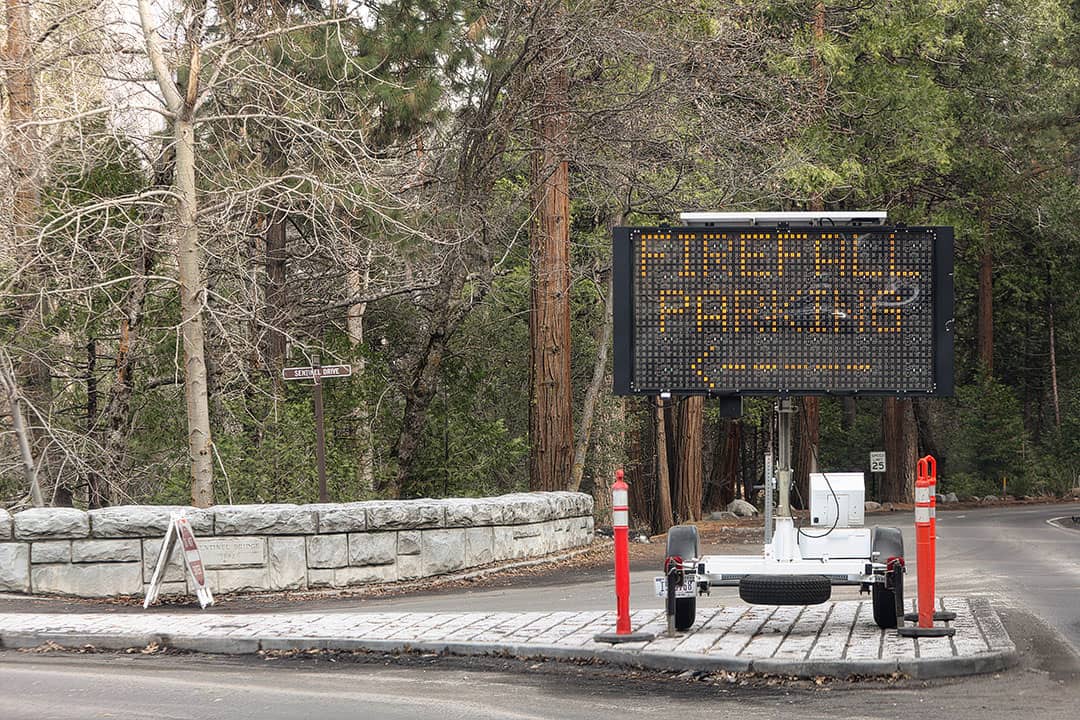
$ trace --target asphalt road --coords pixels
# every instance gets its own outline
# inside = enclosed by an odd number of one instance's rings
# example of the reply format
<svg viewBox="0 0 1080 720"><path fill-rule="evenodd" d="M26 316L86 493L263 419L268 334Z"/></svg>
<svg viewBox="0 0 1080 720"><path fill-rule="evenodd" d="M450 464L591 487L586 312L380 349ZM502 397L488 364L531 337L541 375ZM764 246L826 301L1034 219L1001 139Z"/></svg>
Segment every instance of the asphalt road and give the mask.
<svg viewBox="0 0 1080 720"><path fill-rule="evenodd" d="M813 683L758 680L746 684L725 676L675 677L564 663L524 663L512 659L386 658L369 656L305 657L273 660L182 655L139 655L0 652L0 718L35 720L89 718L213 718L273 720L277 718L553 718L603 720L610 718L772 718L797 715L801 718L912 718L947 717L953 720L1073 717L1080 702L1080 659L1073 648L1080 644L1080 531L1051 526L1046 520L1080 513L1080 505L995 508L939 513L938 594L989 595L1021 652L1022 668L998 675L939 682L894 681ZM606 609L613 605L611 571L596 569L576 574L563 571L510 586L485 589L452 588L392 598L321 601L323 611L428 610ZM632 606L656 606L649 567L634 572ZM702 600L703 605L737 601L737 591L725 588ZM873 516L884 524L911 527L911 514ZM838 588L835 597L854 595L854 588ZM909 556L915 543L907 537Z"/></svg>

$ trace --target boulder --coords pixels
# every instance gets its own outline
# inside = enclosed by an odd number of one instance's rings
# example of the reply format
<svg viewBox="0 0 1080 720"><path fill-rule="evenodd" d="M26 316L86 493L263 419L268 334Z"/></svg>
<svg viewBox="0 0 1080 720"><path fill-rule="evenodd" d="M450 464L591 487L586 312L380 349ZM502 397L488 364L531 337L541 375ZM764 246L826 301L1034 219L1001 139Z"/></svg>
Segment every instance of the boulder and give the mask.
<svg viewBox="0 0 1080 720"><path fill-rule="evenodd" d="M944 495L944 502L949 503L954 503L958 502L958 498L957 494L953 492L949 492Z"/></svg>
<svg viewBox="0 0 1080 720"><path fill-rule="evenodd" d="M987 495L982 498L980 502L983 504L995 504L1000 502L999 498L993 495Z"/></svg>
<svg viewBox="0 0 1080 720"><path fill-rule="evenodd" d="M864 512L872 512L877 511L881 509L881 504L874 501L864 501Z"/></svg>
<svg viewBox="0 0 1080 720"><path fill-rule="evenodd" d="M758 512L757 508L750 503L740 499L735 499L727 507L728 511L733 513L738 516L743 517L754 517Z"/></svg>
<svg viewBox="0 0 1080 720"><path fill-rule="evenodd" d="M736 520L738 516L734 512L728 511L715 511L710 514L710 519L716 521L731 521Z"/></svg>

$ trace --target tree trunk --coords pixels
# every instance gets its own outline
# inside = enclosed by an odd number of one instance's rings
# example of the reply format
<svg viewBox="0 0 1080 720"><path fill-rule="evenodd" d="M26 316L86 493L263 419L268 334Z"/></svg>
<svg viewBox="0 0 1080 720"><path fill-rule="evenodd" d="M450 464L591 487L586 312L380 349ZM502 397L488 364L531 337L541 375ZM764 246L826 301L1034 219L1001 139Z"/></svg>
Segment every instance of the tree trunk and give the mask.
<svg viewBox="0 0 1080 720"><path fill-rule="evenodd" d="M98 428L99 406L99 399L98 382L96 374L97 342L95 338L90 338L86 346L87 360L86 385L86 416L85 420L87 437L95 438L100 434ZM101 508L108 504L108 499L104 484L100 475L95 469L89 469L87 476L87 502L90 509Z"/></svg>
<svg viewBox="0 0 1080 720"><path fill-rule="evenodd" d="M358 448L357 467L357 478L361 494L371 493L374 489L374 451L371 427L371 418L365 401L361 399L353 410L353 418L356 423ZM364 333L364 320L367 302L359 302L350 305L347 312L346 327L351 346L354 352L354 369L356 377L355 382L361 382L366 368L366 364L363 353ZM347 292L349 297L360 297L367 293L370 281L370 269L372 258L372 249L370 245L366 254L357 252L347 276Z"/></svg>
<svg viewBox="0 0 1080 720"><path fill-rule="evenodd" d="M604 318L597 341L597 353L594 362L592 377L586 391L577 438L574 449L571 484L568 489L576 492L580 487L584 469L598 397L607 375L607 356L613 322L612 303L612 289L610 273L606 273L606 297Z"/></svg>
<svg viewBox="0 0 1080 720"><path fill-rule="evenodd" d="M914 499L915 468L917 461L917 445L918 441L913 404L910 399L889 398L883 400L883 433L885 441L886 459L886 470L881 490L881 502L912 503Z"/></svg>
<svg viewBox="0 0 1080 720"><path fill-rule="evenodd" d="M704 398L697 396L683 398L677 406L674 441L677 452L675 488L676 517L680 523L701 520L703 486L703 459L702 452L704 405Z"/></svg>
<svg viewBox="0 0 1080 720"><path fill-rule="evenodd" d="M175 122L177 214L179 228L178 253L185 377L185 397L188 425L188 451L191 464L191 494L193 506L203 508L211 506L214 502L212 445L207 390L207 374L204 344L203 305L206 293L197 215L197 197L195 179L195 143L194 122L189 118L177 118Z"/></svg>
<svg viewBox="0 0 1080 720"><path fill-rule="evenodd" d="M804 397L799 400L800 416L796 462L795 491L792 496L793 506L806 507L809 502L809 474L818 472L818 454L820 435L820 397Z"/></svg>
<svg viewBox="0 0 1080 720"><path fill-rule="evenodd" d="M1061 426L1061 413L1059 395L1056 355L1055 330L1053 302L1049 301L1048 306L1049 351L1051 394L1056 429L1060 430Z"/></svg>
<svg viewBox="0 0 1080 720"><path fill-rule="evenodd" d="M530 402L529 406L530 462L530 489L535 490L563 490L571 483L573 460L573 418L570 364L570 334L569 177L566 157L568 120L568 73L558 57L554 38L548 37L542 41L549 44L540 50L542 79L541 98L532 126L537 148L532 157L533 204L535 212L531 236L530 349Z"/></svg>
<svg viewBox="0 0 1080 720"><path fill-rule="evenodd" d="M988 375L993 376L993 288L992 281L993 259L992 251L987 248L982 251L980 258L978 290L978 318L977 339L978 357L984 371Z"/></svg>
<svg viewBox="0 0 1080 720"><path fill-rule="evenodd" d="M639 522L652 527L652 494L649 490L654 486L649 480L652 474L647 471L651 465L647 467L643 458L648 456L646 445L643 441L643 428L653 426L650 416L655 414L643 412L641 401L635 398L621 398L617 401L623 404L628 429L624 436L624 445L627 461L625 469L625 480L629 486L630 514Z"/></svg>
<svg viewBox="0 0 1080 720"><path fill-rule="evenodd" d="M284 364L286 354L287 320L288 315L287 300L287 273L286 214L278 209L272 209L267 216L267 225L265 231L265 260L266 282L265 299L266 344L265 348L266 368L272 378L275 385L279 387L282 382L280 372Z"/></svg>
<svg viewBox="0 0 1080 720"><path fill-rule="evenodd" d="M656 449L656 503L653 527L655 533L666 533L673 524L673 516L669 467L668 460L668 442L666 428L664 400L657 396L656 401L655 439Z"/></svg>
<svg viewBox="0 0 1080 720"><path fill-rule="evenodd" d="M741 420L722 420L719 425L717 438L712 457L710 472L711 477L704 503L705 510L724 510L731 501L735 499L738 488L740 470Z"/></svg>
<svg viewBox="0 0 1080 720"><path fill-rule="evenodd" d="M944 457L944 452L935 432L931 415L931 400L924 398L915 398L913 402L913 411L915 416L917 435L921 448L928 454L932 455L940 462Z"/></svg>
<svg viewBox="0 0 1080 720"><path fill-rule="evenodd" d="M35 296L43 280L37 265L37 248L33 238L40 208L39 173L39 135L33 123L36 105L36 72L33 42L31 0L6 0L7 39L4 49L7 117L7 150L12 196L12 255L22 267L19 287L28 291L18 301L20 332L27 333L36 327L42 327L47 308L42 306L46 301ZM53 398L51 369L42 352L33 352L19 358L16 369L17 383L23 388L24 398L44 416L48 416ZM32 415L26 427L32 452L38 459L36 482L49 475L51 440L46 429L35 424ZM71 493L58 486L60 495ZM0 256L7 249L0 247Z"/></svg>

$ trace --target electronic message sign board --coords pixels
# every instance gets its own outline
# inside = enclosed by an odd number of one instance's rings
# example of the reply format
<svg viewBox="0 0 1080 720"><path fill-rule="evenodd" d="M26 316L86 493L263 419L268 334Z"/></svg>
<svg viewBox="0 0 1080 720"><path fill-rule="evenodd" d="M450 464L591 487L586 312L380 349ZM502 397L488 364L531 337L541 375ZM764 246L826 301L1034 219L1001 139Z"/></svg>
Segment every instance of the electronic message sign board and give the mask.
<svg viewBox="0 0 1080 720"><path fill-rule="evenodd" d="M951 395L953 388L953 235L950 227L731 227L623 227L614 229L614 376L616 394L741 395Z"/></svg>

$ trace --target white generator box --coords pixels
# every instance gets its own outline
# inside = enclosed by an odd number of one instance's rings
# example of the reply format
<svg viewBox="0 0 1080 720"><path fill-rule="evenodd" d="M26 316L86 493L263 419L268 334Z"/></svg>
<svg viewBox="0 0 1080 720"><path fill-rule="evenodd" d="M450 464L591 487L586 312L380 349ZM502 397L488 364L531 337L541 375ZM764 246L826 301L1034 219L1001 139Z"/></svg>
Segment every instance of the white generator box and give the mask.
<svg viewBox="0 0 1080 720"><path fill-rule="evenodd" d="M864 522L865 498L865 486L863 473L813 473L809 475L810 495L810 526L829 528L834 526L841 528L862 526Z"/></svg>
<svg viewBox="0 0 1080 720"><path fill-rule="evenodd" d="M825 528L817 528L809 532L799 532L798 543L802 559L871 559L871 530L867 528L839 528L830 530L830 526Z"/></svg>

